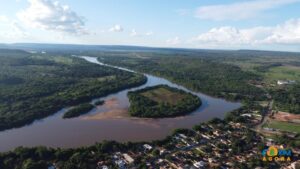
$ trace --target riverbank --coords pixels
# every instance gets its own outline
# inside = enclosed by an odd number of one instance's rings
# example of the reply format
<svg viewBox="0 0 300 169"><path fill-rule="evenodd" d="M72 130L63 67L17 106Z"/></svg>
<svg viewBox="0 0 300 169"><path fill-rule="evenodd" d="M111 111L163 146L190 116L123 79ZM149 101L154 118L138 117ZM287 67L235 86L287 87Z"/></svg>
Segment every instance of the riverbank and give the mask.
<svg viewBox="0 0 300 169"><path fill-rule="evenodd" d="M177 128L191 128L195 125L206 121L216 117L223 119L226 113L241 107L241 103L234 103L212 97L199 93L192 92L202 99L203 105L189 115L176 118L156 119L140 119L127 117L124 110L128 110L129 105L129 101L127 97L128 92L144 88L149 86L153 86L163 84L178 88L186 91L190 91L183 87L173 83L165 79L145 74L147 78L147 83L141 86L128 89L115 93L109 95L105 97L95 99L95 101L100 99L106 101L106 106L98 106L92 111L78 118L63 120L62 116L65 111L64 109L53 115L35 122L31 125L25 126L21 128L9 130L0 133L0 151L8 151L20 146L31 147L43 145L49 147L72 148L91 145L104 140L113 140L121 142L127 142L150 141L159 139L163 139L170 134ZM93 57L84 58L94 63L101 64ZM95 115L100 115L90 119Z"/></svg>

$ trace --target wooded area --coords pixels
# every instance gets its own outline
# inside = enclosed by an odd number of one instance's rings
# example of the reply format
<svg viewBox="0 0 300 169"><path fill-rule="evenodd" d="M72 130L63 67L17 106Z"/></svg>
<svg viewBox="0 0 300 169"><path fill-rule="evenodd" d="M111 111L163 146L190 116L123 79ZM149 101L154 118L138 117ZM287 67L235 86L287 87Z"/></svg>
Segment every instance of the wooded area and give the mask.
<svg viewBox="0 0 300 169"><path fill-rule="evenodd" d="M173 117L183 115L190 113L196 109L201 106L201 102L200 98L190 93L185 92L185 91L170 87L166 85L157 85L159 86L148 87L137 91L129 92L128 95L130 103L129 112L131 116L142 117L152 118L156 118ZM161 90L159 89L164 89L167 91L154 94L156 98L163 97L171 93L173 96L163 99L156 99L151 96L145 96L144 93L147 92L152 92L156 90Z"/></svg>
<svg viewBox="0 0 300 169"><path fill-rule="evenodd" d="M88 102L95 97L99 97L128 88L145 83L147 79L143 75L131 73L86 62L82 59L71 57L66 57L45 55L41 56L37 55L32 55L26 52L15 50L1 50L0 55L0 130L22 126L33 122L34 120L43 118L56 112L63 108L76 105L80 103Z"/></svg>

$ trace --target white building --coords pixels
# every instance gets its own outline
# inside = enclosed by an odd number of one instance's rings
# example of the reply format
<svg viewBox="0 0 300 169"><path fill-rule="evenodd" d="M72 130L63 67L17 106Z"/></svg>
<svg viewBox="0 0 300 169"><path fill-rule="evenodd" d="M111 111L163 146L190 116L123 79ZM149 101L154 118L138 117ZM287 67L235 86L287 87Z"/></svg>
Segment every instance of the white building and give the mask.
<svg viewBox="0 0 300 169"><path fill-rule="evenodd" d="M207 165L206 164L204 161L200 161L193 164L196 168L203 168Z"/></svg>
<svg viewBox="0 0 300 169"><path fill-rule="evenodd" d="M145 149L146 150L150 151L152 148L153 147L147 144L144 144L143 146Z"/></svg>
<svg viewBox="0 0 300 169"><path fill-rule="evenodd" d="M277 83L279 85L286 85L293 84L297 81L291 80L278 80Z"/></svg>
<svg viewBox="0 0 300 169"><path fill-rule="evenodd" d="M126 164L124 160L119 160L115 161L115 163L119 168L120 169L126 169Z"/></svg>
<svg viewBox="0 0 300 169"><path fill-rule="evenodd" d="M134 159L130 156L128 154L124 153L123 156L126 161L130 164L134 162Z"/></svg>

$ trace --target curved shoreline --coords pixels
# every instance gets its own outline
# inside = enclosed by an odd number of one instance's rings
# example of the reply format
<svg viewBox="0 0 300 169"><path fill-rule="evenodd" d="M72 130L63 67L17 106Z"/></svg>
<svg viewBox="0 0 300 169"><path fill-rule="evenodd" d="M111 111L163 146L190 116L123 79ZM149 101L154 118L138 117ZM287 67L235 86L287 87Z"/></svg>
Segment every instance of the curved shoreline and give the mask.
<svg viewBox="0 0 300 169"><path fill-rule="evenodd" d="M67 148L72 148L91 145L104 140L114 140L120 142L125 142L129 141L133 142L159 140L164 138L177 128L191 128L196 124L206 121L215 117L223 118L226 112L239 108L241 104L229 102L223 99L214 98L201 93L191 92L200 97L203 101L203 105L191 114L185 116L173 118L157 119L135 118L129 117L127 112L129 103L127 93L131 91L159 84L167 84L173 87L188 91L188 89L162 78L146 74L144 74L148 79L147 83L138 87L127 89L93 100L94 101L101 99L108 103L98 107L87 114L74 119L62 120L64 109L49 117L37 121L31 125L20 128L8 130L0 133L0 151L8 151L19 146L31 147L40 146ZM97 63L97 59L92 57L87 57L86 60L91 59ZM123 70L135 72L130 70L122 68ZM108 66L102 63L97 64ZM114 68L119 68L114 66Z"/></svg>

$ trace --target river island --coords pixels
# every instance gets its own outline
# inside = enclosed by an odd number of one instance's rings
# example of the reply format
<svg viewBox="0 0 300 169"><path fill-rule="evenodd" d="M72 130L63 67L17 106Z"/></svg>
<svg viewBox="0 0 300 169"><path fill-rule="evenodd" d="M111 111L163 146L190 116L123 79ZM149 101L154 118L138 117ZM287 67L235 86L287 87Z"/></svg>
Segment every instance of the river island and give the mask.
<svg viewBox="0 0 300 169"><path fill-rule="evenodd" d="M170 117L181 116L192 112L202 105L201 99L197 96L179 89L167 86L168 85L158 85L156 86L148 87L140 90L134 91L128 93L128 97L130 102L129 112L131 116L141 117L148 118L159 118Z"/></svg>

